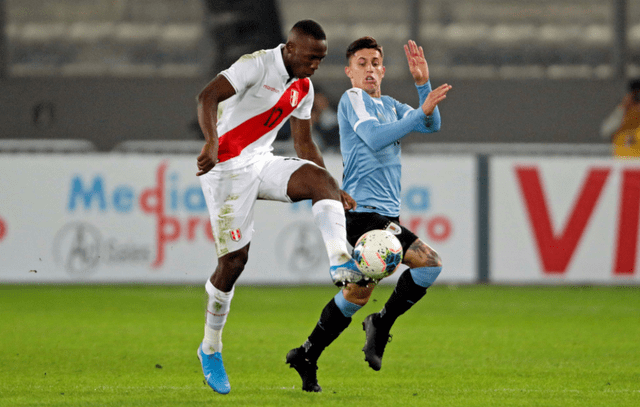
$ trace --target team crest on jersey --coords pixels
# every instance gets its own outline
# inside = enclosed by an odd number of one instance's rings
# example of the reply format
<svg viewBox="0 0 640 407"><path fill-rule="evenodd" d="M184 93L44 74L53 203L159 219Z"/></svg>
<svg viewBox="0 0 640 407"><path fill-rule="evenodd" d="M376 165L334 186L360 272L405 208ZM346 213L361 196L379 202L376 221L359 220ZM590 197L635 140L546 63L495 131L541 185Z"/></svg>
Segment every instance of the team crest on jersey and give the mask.
<svg viewBox="0 0 640 407"><path fill-rule="evenodd" d="M235 230L231 230L230 233L231 239L236 242L239 242L241 239L242 237L240 228Z"/></svg>
<svg viewBox="0 0 640 407"><path fill-rule="evenodd" d="M291 93L290 102L292 107L298 106L297 105L299 101L299 92L295 90L292 90Z"/></svg>

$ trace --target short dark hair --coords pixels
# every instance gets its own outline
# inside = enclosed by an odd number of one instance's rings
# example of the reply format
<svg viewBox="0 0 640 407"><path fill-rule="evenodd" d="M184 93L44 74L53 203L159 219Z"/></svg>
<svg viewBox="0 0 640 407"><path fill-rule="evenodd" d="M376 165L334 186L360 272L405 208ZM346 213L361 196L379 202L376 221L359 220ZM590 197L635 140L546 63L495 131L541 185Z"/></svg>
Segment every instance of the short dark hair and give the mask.
<svg viewBox="0 0 640 407"><path fill-rule="evenodd" d="M351 43L348 47L346 53L347 63L349 63L350 57L354 55L358 51L362 49L375 49L379 51L381 56L384 57L383 49L382 45L378 44L374 38L369 36L365 36L358 39Z"/></svg>
<svg viewBox="0 0 640 407"><path fill-rule="evenodd" d="M302 34L310 36L317 40L326 40L326 35L324 31L320 25L316 22L312 20L300 20L292 27L291 31L295 30Z"/></svg>

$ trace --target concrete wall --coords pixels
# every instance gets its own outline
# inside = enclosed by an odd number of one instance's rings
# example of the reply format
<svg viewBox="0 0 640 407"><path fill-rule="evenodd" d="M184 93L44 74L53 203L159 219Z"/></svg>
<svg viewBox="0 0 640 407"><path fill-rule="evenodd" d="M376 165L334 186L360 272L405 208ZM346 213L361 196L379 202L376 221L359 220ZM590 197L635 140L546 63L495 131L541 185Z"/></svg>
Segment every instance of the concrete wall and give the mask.
<svg viewBox="0 0 640 407"><path fill-rule="evenodd" d="M150 79L22 78L0 81L0 138L89 139L102 151L107 151L120 142L128 140L197 140L201 135L193 128L196 118L195 96L210 79ZM600 122L618 102L624 94L625 84L621 82L588 80L466 80L433 78L434 87L446 82L455 86L442 106L443 128L441 132L431 135L409 135L404 144L420 141L453 142L484 142L595 143L602 142L598 134ZM417 106L417 94L411 82L388 80L383 83L383 92L413 106ZM335 81L314 81L315 86L325 92L335 104L344 90L350 86L346 79Z"/></svg>

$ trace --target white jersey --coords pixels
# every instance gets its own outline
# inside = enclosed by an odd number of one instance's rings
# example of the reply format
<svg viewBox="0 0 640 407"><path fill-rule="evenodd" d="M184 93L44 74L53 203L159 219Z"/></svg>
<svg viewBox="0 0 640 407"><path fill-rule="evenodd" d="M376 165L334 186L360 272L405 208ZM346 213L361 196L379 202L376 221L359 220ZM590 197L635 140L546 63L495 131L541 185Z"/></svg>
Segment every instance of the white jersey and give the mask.
<svg viewBox="0 0 640 407"><path fill-rule="evenodd" d="M314 93L310 79L289 78L282 56L283 43L274 49L262 50L243 56L227 69L221 72L229 81L237 93L219 105L217 127L219 140L218 163L214 168L221 170L240 168L252 163L263 154L270 152L278 132L290 115L300 119L310 119Z"/></svg>

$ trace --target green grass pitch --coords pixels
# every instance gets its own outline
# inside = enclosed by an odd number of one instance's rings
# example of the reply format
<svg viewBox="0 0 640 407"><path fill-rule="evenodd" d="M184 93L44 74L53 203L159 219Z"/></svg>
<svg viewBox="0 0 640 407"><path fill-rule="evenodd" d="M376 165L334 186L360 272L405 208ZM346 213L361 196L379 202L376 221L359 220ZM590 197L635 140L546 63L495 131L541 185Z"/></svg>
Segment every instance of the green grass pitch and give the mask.
<svg viewBox="0 0 640 407"><path fill-rule="evenodd" d="M377 287L371 302L356 315L350 327L326 350L319 362L318 378L324 392L317 394L302 393L300 378L283 361L288 350L301 344L316 322L323 306L338 290L330 286L304 287L238 287L224 334L224 360L233 391L227 396L216 394L205 385L195 352L203 333L204 309L204 286L30 286L0 285L0 406L368 406L640 406L640 287L509 287L477 285L432 287L422 301L398 320L392 331L393 340L387 347L381 372L369 370L361 350L364 340L361 322L367 314L379 310L390 294L392 286Z"/></svg>

